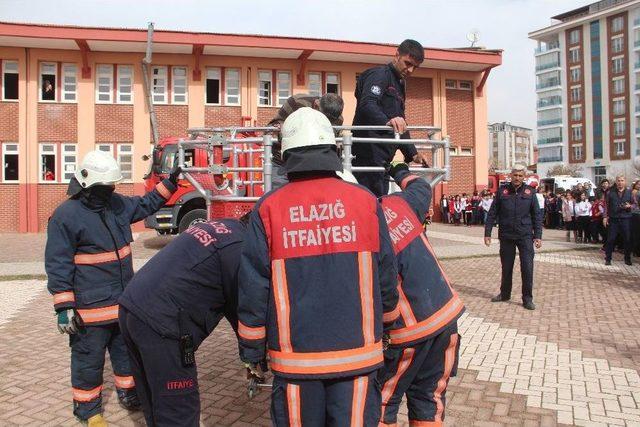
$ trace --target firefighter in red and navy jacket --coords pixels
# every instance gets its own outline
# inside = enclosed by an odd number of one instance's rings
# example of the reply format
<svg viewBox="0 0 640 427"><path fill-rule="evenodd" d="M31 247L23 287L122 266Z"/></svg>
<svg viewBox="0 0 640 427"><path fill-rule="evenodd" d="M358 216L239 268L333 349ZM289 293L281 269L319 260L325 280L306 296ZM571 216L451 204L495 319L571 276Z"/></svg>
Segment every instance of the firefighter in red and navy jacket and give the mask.
<svg viewBox="0 0 640 427"><path fill-rule="evenodd" d="M396 425L396 418L402 398L406 393L410 425L441 425L444 418L445 394L449 378L456 375L460 338L457 332L457 320L464 311L464 306L445 275L423 230L422 225L431 203L431 187L425 180L410 173L406 163L399 163L390 167L390 174L404 191L380 198L398 263L398 284L400 317L389 333L390 345L385 354L385 367L380 372L379 379L382 387L382 410L381 425Z"/></svg>
<svg viewBox="0 0 640 427"><path fill-rule="evenodd" d="M139 405L126 348L118 327L118 298L133 275L133 265L130 244L133 240L130 225L157 211L175 191L179 168L174 169L169 178L159 183L153 191L142 197L129 197L114 193L115 183L122 179L120 167L109 153L94 151L87 154L70 182L67 193L71 197L57 207L48 223L45 257L45 267L48 278L48 289L53 297L60 332L70 334L71 360L71 378L75 416L93 426L106 425L101 413L101 396L105 350L108 348L115 375L115 383L120 403L128 409L138 409Z"/></svg>
<svg viewBox="0 0 640 427"><path fill-rule="evenodd" d="M310 108L301 108L288 117L282 127L282 149L289 183L265 195L256 205L251 215L240 264L238 326L241 358L253 373L268 354L274 376L271 409L272 421L276 426L325 425L377 425L380 414L380 392L375 383L375 373L383 364L382 334L384 321L389 324L398 318L395 259L382 211L374 195L361 186L343 181L335 175L343 168L336 153L335 137L329 121L323 114Z"/></svg>

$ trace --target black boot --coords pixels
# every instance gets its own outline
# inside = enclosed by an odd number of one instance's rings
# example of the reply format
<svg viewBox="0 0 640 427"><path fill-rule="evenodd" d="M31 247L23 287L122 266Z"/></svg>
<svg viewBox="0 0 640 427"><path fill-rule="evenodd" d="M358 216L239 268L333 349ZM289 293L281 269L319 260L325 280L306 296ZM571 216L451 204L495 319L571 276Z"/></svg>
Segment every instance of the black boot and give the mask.
<svg viewBox="0 0 640 427"><path fill-rule="evenodd" d="M121 406L125 409L129 411L139 411L141 408L141 404L135 390L125 390L117 389L117 393L119 402Z"/></svg>

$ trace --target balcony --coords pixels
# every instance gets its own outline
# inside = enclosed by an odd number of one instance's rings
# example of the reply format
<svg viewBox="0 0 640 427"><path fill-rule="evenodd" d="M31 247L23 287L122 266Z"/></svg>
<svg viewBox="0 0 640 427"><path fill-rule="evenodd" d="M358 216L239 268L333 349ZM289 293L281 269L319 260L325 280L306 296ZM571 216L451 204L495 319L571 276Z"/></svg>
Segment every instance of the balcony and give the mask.
<svg viewBox="0 0 640 427"><path fill-rule="evenodd" d="M551 79L546 81L545 81L536 85L536 89L539 90L548 88L553 87L559 87L560 85L560 80L558 79Z"/></svg>
<svg viewBox="0 0 640 427"><path fill-rule="evenodd" d="M560 63L558 62L553 62L551 63L544 64L538 65L536 67L536 71L540 71L553 68L558 68L560 67Z"/></svg>
<svg viewBox="0 0 640 427"><path fill-rule="evenodd" d="M537 142L538 145L551 144L558 143L562 143L562 137L553 137L551 138L546 138L538 139Z"/></svg>
<svg viewBox="0 0 640 427"><path fill-rule="evenodd" d="M562 122L562 118L554 118L552 119L542 120L538 120L537 123L538 127L556 124L561 124Z"/></svg>
<svg viewBox="0 0 640 427"><path fill-rule="evenodd" d="M542 108L554 106L560 106L562 103L562 98L559 96L555 97L544 98L539 100L538 99L537 106L538 108Z"/></svg>
<svg viewBox="0 0 640 427"><path fill-rule="evenodd" d="M559 162L563 161L562 156L552 156L550 157L539 157L538 159L538 163L546 163L555 162Z"/></svg>
<svg viewBox="0 0 640 427"><path fill-rule="evenodd" d="M559 49L559 43L556 43L552 44L548 44L544 46L541 46L535 49L535 55L539 55L555 50Z"/></svg>

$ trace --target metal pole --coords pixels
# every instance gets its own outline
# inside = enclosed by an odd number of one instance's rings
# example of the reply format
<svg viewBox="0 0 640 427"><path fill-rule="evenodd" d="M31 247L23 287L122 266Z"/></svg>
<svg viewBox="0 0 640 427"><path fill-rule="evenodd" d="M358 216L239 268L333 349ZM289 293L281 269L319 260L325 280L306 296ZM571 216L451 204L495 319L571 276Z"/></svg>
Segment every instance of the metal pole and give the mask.
<svg viewBox="0 0 640 427"><path fill-rule="evenodd" d="M150 122L152 131L154 146L157 146L159 139L159 134L156 115L153 102L153 98L149 80L149 67L152 62L152 45L153 39L154 25L151 21L148 25L146 55L143 59L142 64L144 87L146 94L147 105L149 112Z"/></svg>
<svg viewBox="0 0 640 427"><path fill-rule="evenodd" d="M349 131L345 131L342 140L342 161L343 169L347 171L351 171L352 163L352 133Z"/></svg>
<svg viewBox="0 0 640 427"><path fill-rule="evenodd" d="M263 142L264 152L263 156L264 180L264 189L265 193L269 192L272 187L272 135L266 133L263 137Z"/></svg>
<svg viewBox="0 0 640 427"><path fill-rule="evenodd" d="M445 181L450 181L451 179L450 153L450 138L451 137L447 136L444 139L444 169L446 170L445 175Z"/></svg>

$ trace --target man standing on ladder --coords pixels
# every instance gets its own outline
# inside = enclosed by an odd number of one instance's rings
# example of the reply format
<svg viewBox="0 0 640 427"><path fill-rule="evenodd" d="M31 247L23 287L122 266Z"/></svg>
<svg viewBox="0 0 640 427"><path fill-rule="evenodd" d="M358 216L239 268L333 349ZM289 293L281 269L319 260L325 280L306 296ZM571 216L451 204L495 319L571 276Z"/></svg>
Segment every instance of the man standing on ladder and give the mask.
<svg viewBox="0 0 640 427"><path fill-rule="evenodd" d="M393 127L393 132L400 134L402 138L409 138L405 114L406 80L424 60L424 50L421 44L414 40L407 39L400 44L393 61L388 64L368 69L359 76L355 92L357 103L353 125L386 125ZM353 166L384 166L392 161L398 148L402 153L406 162L417 162L428 168L427 159L423 153L418 152L414 145L363 143L356 142L353 147ZM389 184L384 172L354 173L360 184L366 187L379 197L388 193ZM354 131L354 137L379 138L394 138L390 131L368 130Z"/></svg>

